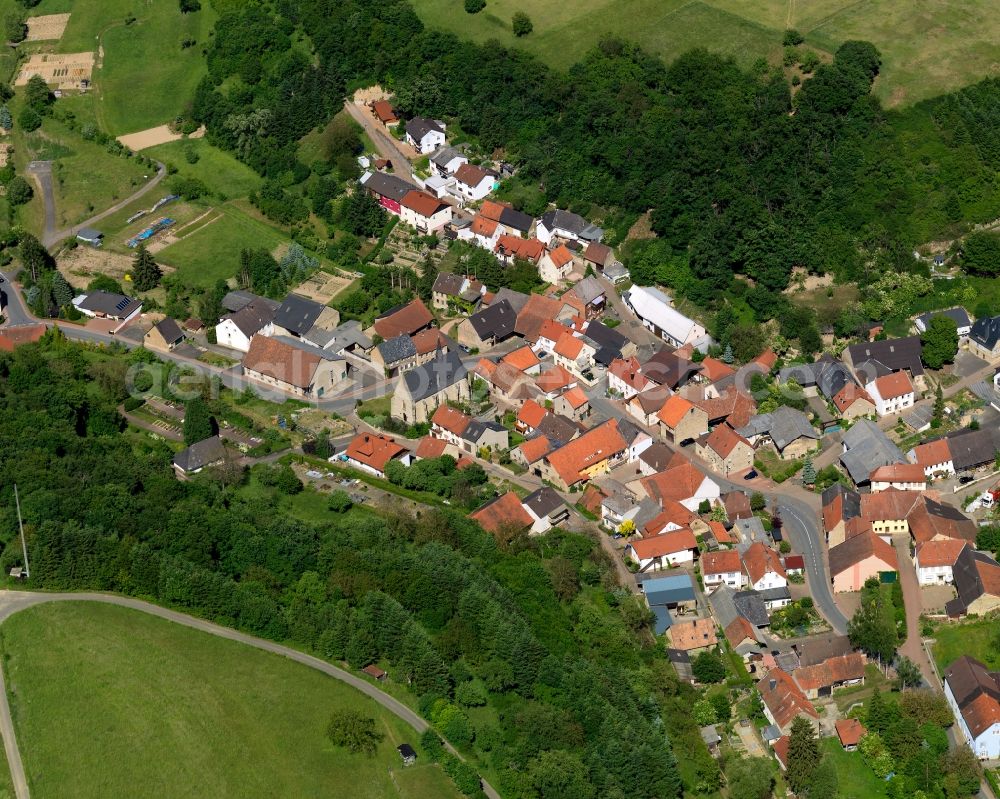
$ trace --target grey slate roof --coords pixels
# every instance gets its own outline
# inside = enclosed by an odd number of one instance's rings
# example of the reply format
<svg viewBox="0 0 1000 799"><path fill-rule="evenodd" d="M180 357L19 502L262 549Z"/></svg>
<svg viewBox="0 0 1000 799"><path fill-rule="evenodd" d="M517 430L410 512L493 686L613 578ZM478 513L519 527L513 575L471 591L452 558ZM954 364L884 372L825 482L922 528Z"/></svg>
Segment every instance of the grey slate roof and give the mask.
<svg viewBox="0 0 1000 799"><path fill-rule="evenodd" d="M445 272L440 272L436 278L432 291L454 297L458 297L468 302L473 302L481 296L480 292L476 287L478 280L474 283L464 276Z"/></svg>
<svg viewBox="0 0 1000 799"><path fill-rule="evenodd" d="M488 430L495 432L502 432L506 429L501 425L493 421L485 421L477 419L472 419L466 427L461 436L464 440L474 443L478 443L483 434Z"/></svg>
<svg viewBox="0 0 1000 799"><path fill-rule="evenodd" d="M508 337L513 334L517 317L517 313L506 299L496 302L470 316L469 321L478 335L482 339L494 338L499 341Z"/></svg>
<svg viewBox="0 0 1000 799"><path fill-rule="evenodd" d="M860 501L860 494L845 487L838 482L826 489L822 494L822 504L824 508L833 502L839 494L843 496L842 505L843 510L841 515L845 521L849 519L861 516Z"/></svg>
<svg viewBox="0 0 1000 799"><path fill-rule="evenodd" d="M530 508L535 515L540 518L553 515L558 511L565 506L564 501L555 490L550 487L545 486L528 495L521 503Z"/></svg>
<svg viewBox="0 0 1000 799"><path fill-rule="evenodd" d="M410 336L405 334L401 334L378 345L378 350L384 362L388 365L409 358L415 358L417 354L416 348Z"/></svg>
<svg viewBox="0 0 1000 799"><path fill-rule="evenodd" d="M557 228L567 231L587 241L599 241L603 236L603 230L592 224L582 217L569 211L561 210L550 210L541 217L541 222L547 230L551 231Z"/></svg>
<svg viewBox="0 0 1000 799"><path fill-rule="evenodd" d="M760 517L752 516L748 518L740 518L735 521L733 526L744 541L740 548L745 549L749 544L757 541L767 544L767 535Z"/></svg>
<svg viewBox="0 0 1000 799"><path fill-rule="evenodd" d="M345 360L344 356L338 352L320 348L299 339L290 336L278 335L271 338L296 349L315 355L323 360L332 362Z"/></svg>
<svg viewBox="0 0 1000 799"><path fill-rule="evenodd" d="M406 132L414 139L419 142L424 136L433 131L444 133L444 129L434 120L424 117L415 117L406 123Z"/></svg>
<svg viewBox="0 0 1000 799"><path fill-rule="evenodd" d="M768 435L779 451L783 450L790 444L802 437L818 440L819 436L804 413L786 406L780 406L773 412L752 417L747 425L738 429L737 433L745 438L761 435Z"/></svg>
<svg viewBox="0 0 1000 799"><path fill-rule="evenodd" d="M248 304L224 318L230 319L243 334L248 338L273 321L277 303L259 298L255 298Z"/></svg>
<svg viewBox="0 0 1000 799"><path fill-rule="evenodd" d="M769 626L769 617L760 592L753 590L735 592L733 599L737 612L757 628Z"/></svg>
<svg viewBox="0 0 1000 799"><path fill-rule="evenodd" d="M721 583L707 598L714 617L723 630L739 617L739 613L736 607L734 598L736 593L734 589L725 583Z"/></svg>
<svg viewBox="0 0 1000 799"><path fill-rule="evenodd" d="M793 378L799 385L805 387L816 386L827 399L832 399L846 384L855 382L848 369L842 362L828 355L824 355L817 362L805 364L796 364L783 368L779 373L779 382L783 383Z"/></svg>
<svg viewBox="0 0 1000 799"><path fill-rule="evenodd" d="M909 370L914 377L925 374L921 360L922 344L919 336L911 336L902 338L879 341L858 343L847 348L852 363L857 371L858 365L868 360L876 360L886 365L891 371Z"/></svg>
<svg viewBox="0 0 1000 799"><path fill-rule="evenodd" d="M534 220L531 216L527 214L508 207L504 207L500 215L500 223L505 226L525 234L529 231Z"/></svg>
<svg viewBox="0 0 1000 799"><path fill-rule="evenodd" d="M417 189L416 186L394 175L380 172L364 174L359 182L366 188L377 194L399 202L409 191Z"/></svg>
<svg viewBox="0 0 1000 799"><path fill-rule="evenodd" d="M574 286L572 290L582 300L587 304L591 304L597 299L604 296L606 293L601 283L594 277L585 277Z"/></svg>
<svg viewBox="0 0 1000 799"><path fill-rule="evenodd" d="M573 439L581 430L569 419L553 412L548 412L535 429L538 434L546 436L553 447L564 445Z"/></svg>
<svg viewBox="0 0 1000 799"><path fill-rule="evenodd" d="M884 433L876 424L866 419L859 419L844 435L842 441L847 450L839 459L857 485L867 482L872 471L878 467L906 462L902 452Z"/></svg>
<svg viewBox="0 0 1000 799"><path fill-rule="evenodd" d="M338 352L350 346L359 346L365 350L369 350L373 345L371 339L363 333L360 322L356 320L350 320L329 330L319 326L315 326L308 331L307 338L318 346L331 351Z"/></svg>
<svg viewBox="0 0 1000 799"><path fill-rule="evenodd" d="M446 353L439 353L434 359L402 374L402 379L414 402L420 401L436 394L457 383L466 377L467 371L458 354L453 349Z"/></svg>
<svg viewBox="0 0 1000 799"><path fill-rule="evenodd" d="M928 312L918 317L917 320L926 327L929 326L931 320L938 316L943 316L953 320L956 324L956 328L969 327L972 322L966 310L962 306L945 310Z"/></svg>
<svg viewBox="0 0 1000 799"><path fill-rule="evenodd" d="M595 320L590 322L587 327L584 336L599 345L597 349L606 348L616 353L615 357L620 356L622 350L628 342L628 338L614 328L610 328L600 322Z"/></svg>
<svg viewBox="0 0 1000 799"><path fill-rule="evenodd" d="M962 430L951 433L946 436L949 449L955 469L959 471L978 467L989 463L993 463L1000 445L1000 431L988 426L977 430Z"/></svg>
<svg viewBox="0 0 1000 799"><path fill-rule="evenodd" d="M521 312L529 300L529 295L504 287L496 292L492 304L497 304L502 301L506 300L518 315Z"/></svg>
<svg viewBox="0 0 1000 799"><path fill-rule="evenodd" d="M274 314L274 324L300 336L308 332L313 326L324 309L324 306L307 298L294 294L288 294Z"/></svg>
<svg viewBox="0 0 1000 799"><path fill-rule="evenodd" d="M213 436L194 444L175 454L173 461L175 466L185 472L192 472L219 461L225 457L225 448L219 436Z"/></svg>
<svg viewBox="0 0 1000 799"><path fill-rule="evenodd" d="M993 350L1000 341L1000 316L981 318L974 323L969 334L969 339L975 342L986 349Z"/></svg>
<svg viewBox="0 0 1000 799"><path fill-rule="evenodd" d="M270 303L276 308L278 304L272 300L267 300L251 292L243 290L234 290L227 293L223 298L221 302L223 308L231 313L238 311L252 302L257 301L264 301Z"/></svg>
<svg viewBox="0 0 1000 799"><path fill-rule="evenodd" d="M763 602L773 602L781 600L791 600L790 592L786 585L762 590L757 592Z"/></svg>
<svg viewBox="0 0 1000 799"><path fill-rule="evenodd" d="M969 605L984 594L987 590L977 567L980 564L996 566L997 562L987 554L967 546L960 554L953 567L953 575L954 583L958 596L947 603L946 610L953 615L960 615L964 613Z"/></svg>
<svg viewBox="0 0 1000 799"><path fill-rule="evenodd" d="M101 313L108 317L115 319L122 319L127 317L142 305L140 301L120 294L101 291L94 291L87 293L80 302L78 307L97 313Z"/></svg>
<svg viewBox="0 0 1000 799"><path fill-rule="evenodd" d="M466 158L462 152L453 147L447 146L441 148L431 157L430 161L441 168L446 168L451 161L457 158Z"/></svg>
<svg viewBox="0 0 1000 799"><path fill-rule="evenodd" d="M174 343L184 338L184 335L176 321L170 317L166 317L154 325L163 338L165 342L169 344Z"/></svg>

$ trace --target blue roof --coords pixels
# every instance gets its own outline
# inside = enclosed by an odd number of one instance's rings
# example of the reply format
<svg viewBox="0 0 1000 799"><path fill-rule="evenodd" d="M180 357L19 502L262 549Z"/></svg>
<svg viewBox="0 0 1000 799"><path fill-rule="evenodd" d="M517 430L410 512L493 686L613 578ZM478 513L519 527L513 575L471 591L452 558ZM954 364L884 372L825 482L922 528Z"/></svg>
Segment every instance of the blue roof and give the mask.
<svg viewBox="0 0 1000 799"><path fill-rule="evenodd" d="M642 587L648 602L650 606L671 604L683 601L693 601L696 595L691 577L686 573L644 581Z"/></svg>
<svg viewBox="0 0 1000 799"><path fill-rule="evenodd" d="M673 623L672 618L667 608L661 605L656 605L651 607L653 613L655 618L654 623L654 628L657 635L664 633L667 629L671 627Z"/></svg>

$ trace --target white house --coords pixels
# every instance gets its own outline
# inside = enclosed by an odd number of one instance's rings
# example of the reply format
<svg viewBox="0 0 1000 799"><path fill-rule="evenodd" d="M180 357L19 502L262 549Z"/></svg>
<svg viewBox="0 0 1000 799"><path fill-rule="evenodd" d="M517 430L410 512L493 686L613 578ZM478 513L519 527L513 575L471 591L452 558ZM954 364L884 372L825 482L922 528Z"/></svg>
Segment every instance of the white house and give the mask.
<svg viewBox="0 0 1000 799"><path fill-rule="evenodd" d="M926 331L932 319L938 316L943 316L951 319L955 322L957 332L960 337L968 336L972 327L972 322L968 314L964 308L957 307L948 310L928 312L916 318L913 325L920 334Z"/></svg>
<svg viewBox="0 0 1000 799"><path fill-rule="evenodd" d="M665 341L678 348L689 343L693 344L706 337L706 331L703 326L672 308L669 297L654 287L633 286L621 296L626 304L641 321L645 327Z"/></svg>
<svg viewBox="0 0 1000 799"><path fill-rule="evenodd" d="M743 553L742 557L744 568L748 577L749 588L759 591L764 591L770 589L787 587L787 578L779 554L759 541L750 545Z"/></svg>
<svg viewBox="0 0 1000 799"><path fill-rule="evenodd" d="M625 556L638 564L640 571L655 570L692 563L698 551L698 545L694 533L688 528L681 528L649 538L644 538L630 542L625 549Z"/></svg>
<svg viewBox="0 0 1000 799"><path fill-rule="evenodd" d="M457 150L451 147L444 147L436 153L430 160L431 165L440 178L450 178L464 164L468 163L468 158Z"/></svg>
<svg viewBox="0 0 1000 799"><path fill-rule="evenodd" d="M922 543L917 547L914 560L920 585L953 584L953 568L959 556L968 544L964 540L948 538L939 540L933 540Z"/></svg>
<svg viewBox="0 0 1000 799"><path fill-rule="evenodd" d="M446 144L445 127L443 122L422 117L415 117L406 123L406 131L405 138L408 144L414 147L420 154L429 154Z"/></svg>
<svg viewBox="0 0 1000 799"><path fill-rule="evenodd" d="M539 220L536 227L536 237L548 246L554 237L565 240L587 242L600 241L603 236L603 230L575 213L563 210L548 210Z"/></svg>
<svg viewBox="0 0 1000 799"><path fill-rule="evenodd" d="M981 760L1000 759L1000 674L988 671L985 665L967 655L963 655L945 669L944 691L945 696L956 718L958 726L975 755Z"/></svg>
<svg viewBox="0 0 1000 799"><path fill-rule="evenodd" d="M746 583L746 577L739 553L735 550L719 550L703 554L701 560L701 570L704 583L707 589L724 583L734 589L742 589Z"/></svg>
<svg viewBox="0 0 1000 799"><path fill-rule="evenodd" d="M465 203L478 201L486 197L497 185L497 181L494 175L481 167L468 163L463 163L454 174L455 183L452 189L452 194Z"/></svg>
<svg viewBox="0 0 1000 799"><path fill-rule="evenodd" d="M920 464L905 463L881 466L872 471L869 478L871 493L877 493L891 489L903 491L925 491L927 487L927 476Z"/></svg>
<svg viewBox="0 0 1000 799"><path fill-rule="evenodd" d="M142 308L142 304L139 300L122 295L98 290L74 297L72 301L73 306L83 314L91 318L106 319L118 322L111 332L116 333L140 315Z"/></svg>
<svg viewBox="0 0 1000 799"><path fill-rule="evenodd" d="M451 206L439 199L423 191L411 190L400 200L400 219L421 233L430 234L442 229L452 219L452 210Z"/></svg>
<svg viewBox="0 0 1000 799"><path fill-rule="evenodd" d="M877 378L864 387L875 403L877 415L882 416L899 413L913 406L915 401L915 392L914 387L908 375L903 370Z"/></svg>
<svg viewBox="0 0 1000 799"><path fill-rule="evenodd" d="M539 262L539 274L542 280L551 284L556 284L562 281L571 273L574 263L574 258L572 253L565 245L561 245L555 249L546 253Z"/></svg>
<svg viewBox="0 0 1000 799"><path fill-rule="evenodd" d="M251 338L257 334L268 336L273 334L274 305L265 300L254 300L239 310L222 318L215 328L217 344L242 352L249 352Z"/></svg>
<svg viewBox="0 0 1000 799"><path fill-rule="evenodd" d="M907 458L911 463L918 464L923 470L927 478L931 478L936 475L955 474L955 469L953 459L947 439L941 438L917 446L907 452Z"/></svg>

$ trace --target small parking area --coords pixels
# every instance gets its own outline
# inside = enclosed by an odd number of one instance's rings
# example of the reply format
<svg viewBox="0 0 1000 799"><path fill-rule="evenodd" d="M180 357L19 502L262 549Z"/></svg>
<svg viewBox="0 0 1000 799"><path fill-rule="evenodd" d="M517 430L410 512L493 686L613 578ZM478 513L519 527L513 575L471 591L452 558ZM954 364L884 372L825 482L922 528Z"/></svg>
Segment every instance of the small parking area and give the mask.
<svg viewBox="0 0 1000 799"><path fill-rule="evenodd" d="M956 596L956 590L950 585L934 585L921 587L921 608L923 613L935 614L944 612L944 608L946 603Z"/></svg>
<svg viewBox="0 0 1000 799"><path fill-rule="evenodd" d="M965 350L960 350L956 355L952 371L953 375L961 379L972 375L988 366L987 362L973 355Z"/></svg>

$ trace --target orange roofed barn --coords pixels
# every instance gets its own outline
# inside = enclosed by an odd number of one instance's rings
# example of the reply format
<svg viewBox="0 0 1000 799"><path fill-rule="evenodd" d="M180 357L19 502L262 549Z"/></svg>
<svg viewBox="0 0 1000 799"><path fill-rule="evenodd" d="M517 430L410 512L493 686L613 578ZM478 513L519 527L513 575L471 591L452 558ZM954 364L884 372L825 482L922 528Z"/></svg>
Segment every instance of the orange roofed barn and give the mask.
<svg viewBox="0 0 1000 799"><path fill-rule="evenodd" d="M506 528L519 531L531 526L534 521L525 509L517 495L513 491L508 492L493 500L472 514L471 518L478 522L487 532L496 533Z"/></svg>

